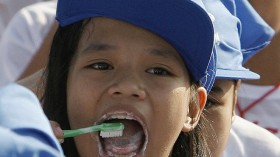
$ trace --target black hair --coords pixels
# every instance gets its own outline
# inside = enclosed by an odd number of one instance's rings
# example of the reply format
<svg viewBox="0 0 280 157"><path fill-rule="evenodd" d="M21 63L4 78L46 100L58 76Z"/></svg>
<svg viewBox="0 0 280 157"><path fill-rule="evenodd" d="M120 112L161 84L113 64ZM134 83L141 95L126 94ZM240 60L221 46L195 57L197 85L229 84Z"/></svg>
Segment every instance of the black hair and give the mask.
<svg viewBox="0 0 280 157"><path fill-rule="evenodd" d="M209 148L207 142L207 138L209 133L207 133L205 128L208 127L213 127L207 121L207 120L204 114L202 113L198 124L193 130L187 133L185 133L181 132L173 147L173 149L171 157L211 157L210 149ZM191 78L190 97L190 103L191 107L198 107L199 100L197 92L197 84L193 82Z"/></svg>
<svg viewBox="0 0 280 157"><path fill-rule="evenodd" d="M43 108L45 113L49 119L58 122L63 129L70 129L68 118L67 109L67 94L66 96L68 74L71 62L75 55L81 37L83 33L84 27L88 24L90 19L78 22L64 27L59 27L54 37L50 52L48 65L45 72L45 92L43 98ZM194 128L194 130L188 133L181 133L178 138L172 150L171 157L208 157L208 148L204 136L203 129L204 125L202 125L205 117L202 117L200 121L198 126ZM75 157L79 156L75 143L73 138L66 138L62 146L64 153L67 157ZM197 105L197 101L193 101L193 105ZM197 90L191 90L195 92ZM194 99L197 100L197 97Z"/></svg>
<svg viewBox="0 0 280 157"><path fill-rule="evenodd" d="M49 61L45 73L45 90L42 101L43 107L45 113L49 119L58 122L63 129L70 129L68 118L67 109L67 94L66 96L67 82L68 74L72 58L74 57L78 44L83 32L84 27L87 22L80 21L69 26L63 27L64 28L59 27L56 32L54 37L49 56ZM67 157L79 157L73 138L66 138L62 146L64 153Z"/></svg>

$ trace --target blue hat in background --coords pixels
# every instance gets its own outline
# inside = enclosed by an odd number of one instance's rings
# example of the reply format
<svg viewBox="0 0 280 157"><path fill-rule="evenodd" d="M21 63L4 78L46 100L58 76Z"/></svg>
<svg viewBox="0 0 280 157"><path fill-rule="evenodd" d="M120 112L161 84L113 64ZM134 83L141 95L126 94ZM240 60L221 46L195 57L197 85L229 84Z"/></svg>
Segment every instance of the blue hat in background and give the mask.
<svg viewBox="0 0 280 157"><path fill-rule="evenodd" d="M217 67L216 78L225 79L259 79L260 77L259 75L247 69L242 66L243 58L243 54L241 48L240 40L241 24L239 19L235 16L230 13L230 12L220 0L203 0L204 5L208 13L212 15L215 30L216 46L215 44L217 56ZM229 4L231 1L234 5L234 1L227 0Z"/></svg>
<svg viewBox="0 0 280 157"><path fill-rule="evenodd" d="M173 46L179 53L182 57L188 70L195 80L205 87L209 93L215 79L216 65L215 51L213 51L214 37L214 31L212 22L208 15L203 8L203 3L199 0L190 1L192 0L58 0L56 20L57 19L61 27L66 26L78 21L89 18L98 17L106 17L124 21L148 30L160 36Z"/></svg>
<svg viewBox="0 0 280 157"><path fill-rule="evenodd" d="M243 54L243 64L254 55L268 45L272 39L273 35L274 36L275 32L262 18L247 0L236 0L235 2L236 6L236 10L233 12L236 12L236 15L240 20L242 24L241 41L241 47ZM229 2L229 0L222 0L226 3L225 4Z"/></svg>

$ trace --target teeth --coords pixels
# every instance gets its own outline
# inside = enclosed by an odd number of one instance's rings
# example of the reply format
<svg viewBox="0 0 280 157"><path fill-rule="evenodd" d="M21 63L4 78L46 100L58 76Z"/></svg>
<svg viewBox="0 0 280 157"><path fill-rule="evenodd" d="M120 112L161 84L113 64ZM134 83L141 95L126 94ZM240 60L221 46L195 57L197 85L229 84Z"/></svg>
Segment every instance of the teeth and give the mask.
<svg viewBox="0 0 280 157"><path fill-rule="evenodd" d="M103 138L118 137L122 136L123 134L123 130L119 130L121 131L100 131L100 136Z"/></svg>
<svg viewBox="0 0 280 157"><path fill-rule="evenodd" d="M113 117L112 115L110 119L122 119L135 120L133 118L126 115L113 115Z"/></svg>
<svg viewBox="0 0 280 157"><path fill-rule="evenodd" d="M110 118L113 119L125 119L127 117L123 115L114 115Z"/></svg>
<svg viewBox="0 0 280 157"><path fill-rule="evenodd" d="M136 119L133 113L126 112L120 111L116 111L116 112L105 114L107 115L103 115L103 116L99 122L99 123L105 120L118 119L123 119L132 120L136 120Z"/></svg>
<svg viewBox="0 0 280 157"><path fill-rule="evenodd" d="M115 119L120 119L135 120L139 122L142 126L144 130L144 134L146 139L142 149L141 149L139 153L143 155L144 150L145 151L147 144L148 140L148 136L146 128L145 130L146 127L139 117L135 116L134 113L130 112L122 111L118 111L114 112L108 113L104 115L99 119L100 120L95 123L99 124L103 122L103 121ZM110 151L108 151L104 152L102 146L100 142L100 138L97 138L97 139L99 143L99 150L100 156L117 157L135 157L137 154L137 152L132 152L129 154L124 155L120 154L116 154ZM133 138L132 139L133 141Z"/></svg>

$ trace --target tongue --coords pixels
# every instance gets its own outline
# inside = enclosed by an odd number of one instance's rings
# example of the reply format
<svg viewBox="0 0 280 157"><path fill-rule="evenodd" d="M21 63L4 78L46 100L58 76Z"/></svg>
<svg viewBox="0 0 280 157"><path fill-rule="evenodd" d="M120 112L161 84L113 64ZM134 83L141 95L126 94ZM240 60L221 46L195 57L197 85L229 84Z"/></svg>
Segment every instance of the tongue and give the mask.
<svg viewBox="0 0 280 157"><path fill-rule="evenodd" d="M104 150L109 156L120 155L124 155L135 156L132 154L136 154L141 148L143 144L144 140L144 134L142 126L136 121L134 120L121 120L117 119L119 120L112 120L109 122L120 122L124 124L125 128L123 132L123 136L119 137L107 138L103 139L103 146Z"/></svg>

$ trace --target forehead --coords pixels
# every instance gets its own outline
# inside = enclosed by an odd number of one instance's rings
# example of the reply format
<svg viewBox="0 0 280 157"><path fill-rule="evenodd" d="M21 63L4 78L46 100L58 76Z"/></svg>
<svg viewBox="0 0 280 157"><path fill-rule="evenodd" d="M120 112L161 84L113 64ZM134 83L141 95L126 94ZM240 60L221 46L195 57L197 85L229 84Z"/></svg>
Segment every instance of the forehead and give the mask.
<svg viewBox="0 0 280 157"><path fill-rule="evenodd" d="M103 50L118 49L120 45L124 42L128 45L137 45L142 44L144 49L152 53L152 54L159 55L163 57L171 59L182 60L181 56L179 54L172 45L171 45L162 38L155 34L140 27L121 21L113 19L102 17L98 17L90 20L85 27L81 39L79 43L79 52L84 53L89 52L92 50Z"/></svg>

